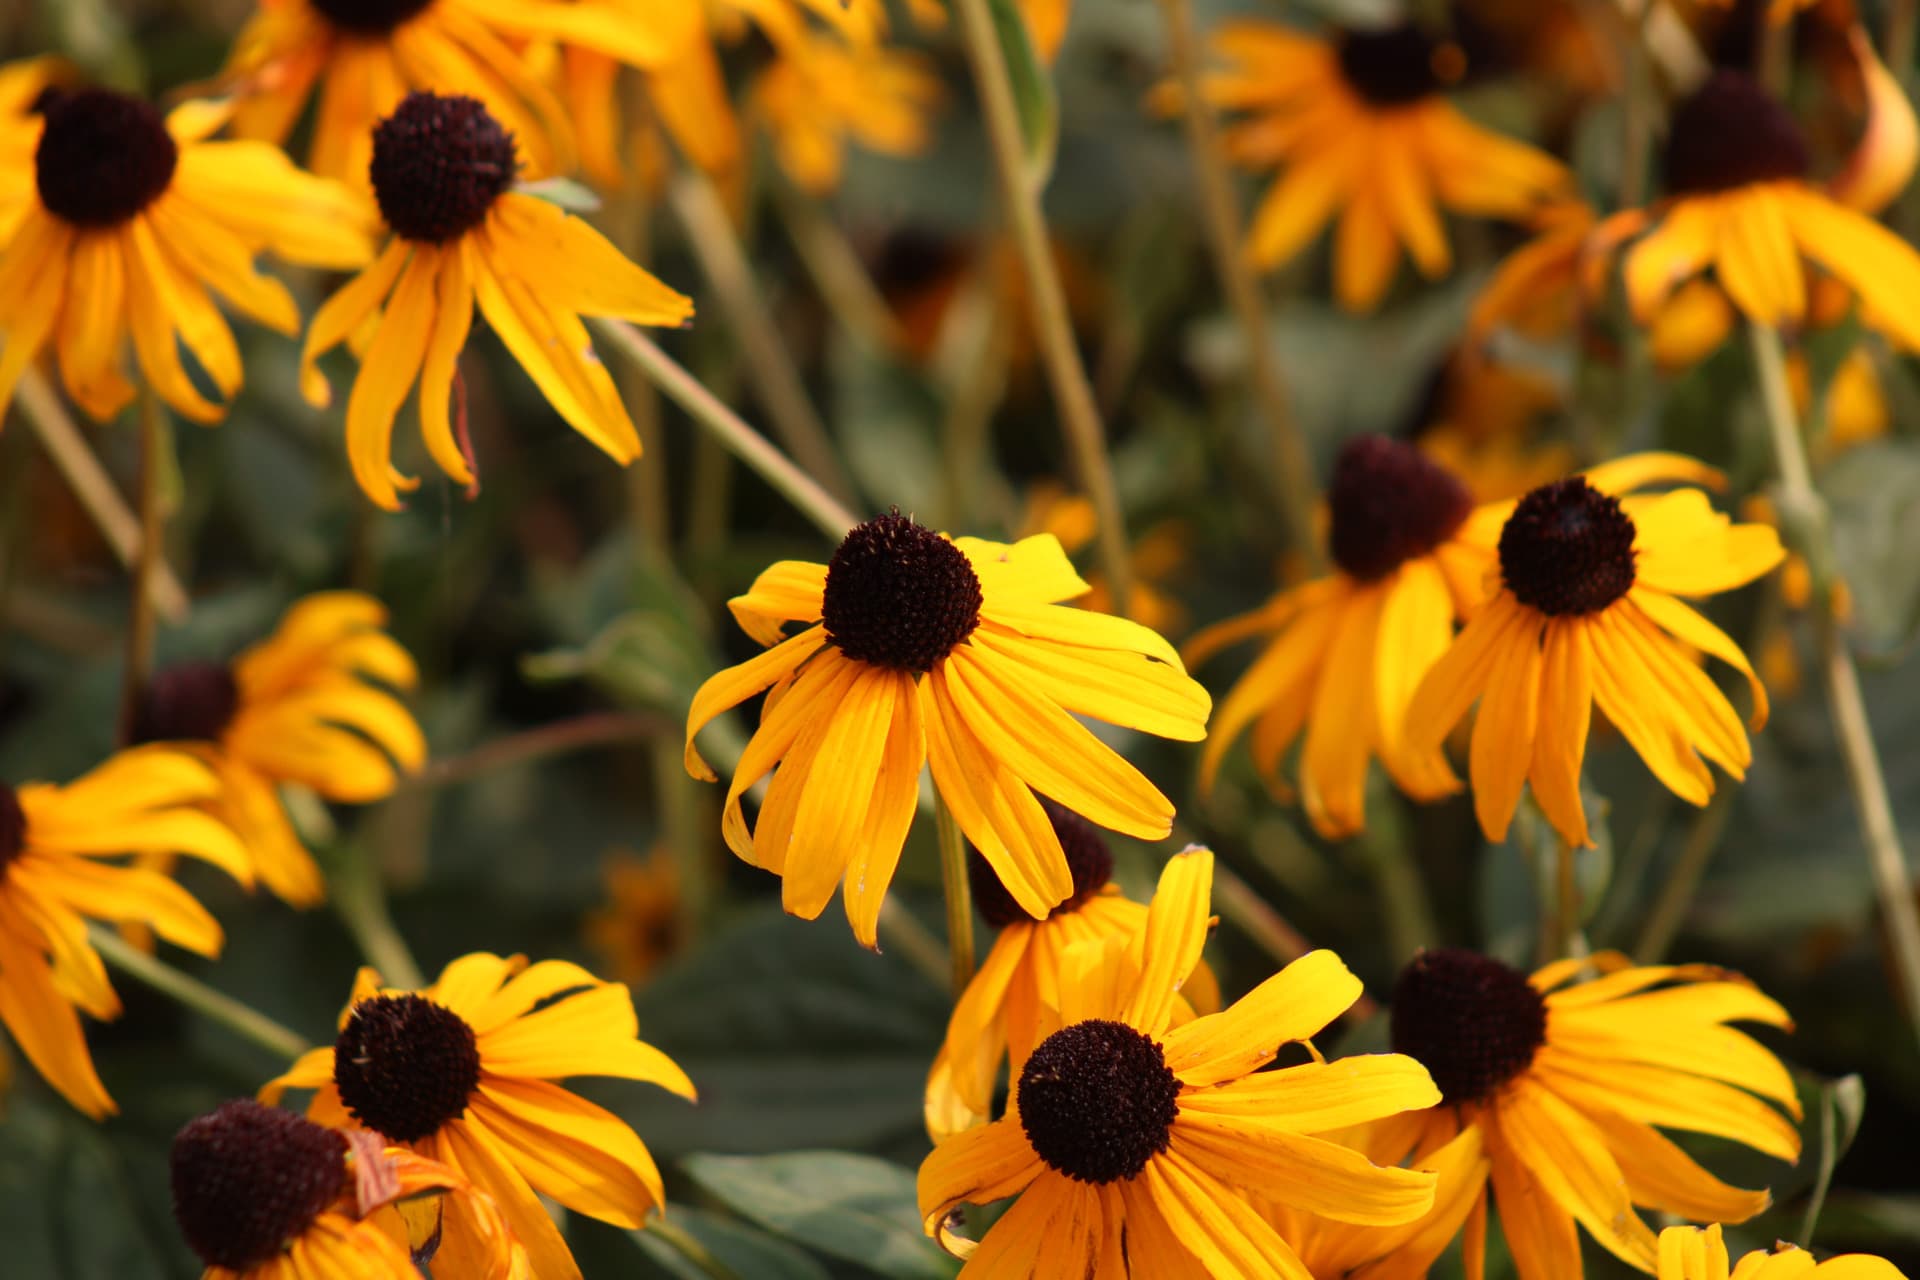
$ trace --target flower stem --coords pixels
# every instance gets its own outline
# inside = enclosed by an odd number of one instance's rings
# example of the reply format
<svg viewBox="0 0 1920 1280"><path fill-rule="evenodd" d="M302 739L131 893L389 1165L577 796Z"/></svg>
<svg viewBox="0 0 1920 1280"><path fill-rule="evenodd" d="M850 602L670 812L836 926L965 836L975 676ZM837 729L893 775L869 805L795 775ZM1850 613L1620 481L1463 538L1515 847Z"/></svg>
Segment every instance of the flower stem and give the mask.
<svg viewBox="0 0 1920 1280"><path fill-rule="evenodd" d="M1781 340L1773 327L1750 323L1749 336L1780 481L1776 507L1790 542L1806 559L1810 573L1816 638L1837 736L1850 783L1881 911L1885 916L1909 1021L1920 1034L1920 911L1916 910L1913 880L1904 855L1854 663L1842 637L1834 606L1835 579L1831 538L1825 505L1813 484L1810 464L1789 391Z"/></svg>
<svg viewBox="0 0 1920 1280"><path fill-rule="evenodd" d="M1622 114L1622 152L1618 204L1621 209L1636 208L1645 201L1648 163L1651 144L1656 86L1647 44L1647 29L1655 6L1648 0L1626 24L1625 87Z"/></svg>
<svg viewBox="0 0 1920 1280"><path fill-rule="evenodd" d="M1321 559L1313 523L1317 492L1310 457L1291 411L1286 388L1270 343L1264 303L1242 246L1244 233L1212 109L1203 95L1189 0L1160 0L1171 60L1180 86L1188 145L1195 168L1205 230L1219 283L1242 331L1253 388L1267 425L1276 480L1293 547L1313 566Z"/></svg>
<svg viewBox="0 0 1920 1280"><path fill-rule="evenodd" d="M344 864L330 883L335 909L367 962L380 973L383 981L399 989L418 990L427 986L425 977L394 922L371 844L361 843L347 849Z"/></svg>
<svg viewBox="0 0 1920 1280"><path fill-rule="evenodd" d="M734 230L730 216L708 177L690 166L675 176L668 189L668 200L709 283L713 286L728 324L737 337L754 388L790 454L842 503L853 501L853 489L826 428L809 399L802 380L773 323L756 286L750 262Z"/></svg>
<svg viewBox="0 0 1920 1280"><path fill-rule="evenodd" d="M1637 937L1632 953L1639 963L1647 965L1661 963L1678 933L1714 852L1718 849L1732 812L1732 788L1721 788L1705 808L1694 817L1684 842Z"/></svg>
<svg viewBox="0 0 1920 1280"><path fill-rule="evenodd" d="M897 350L904 341L900 326L845 234L827 214L819 201L776 172L770 187L782 221L805 267L826 303L848 334L874 354Z"/></svg>
<svg viewBox="0 0 1920 1280"><path fill-rule="evenodd" d="M210 987L161 960L131 945L112 930L92 923L88 927L88 942L109 964L276 1055L290 1059L297 1058L311 1046L302 1037L245 1004Z"/></svg>
<svg viewBox="0 0 1920 1280"><path fill-rule="evenodd" d="M738 1275L689 1232L663 1214L656 1214L646 1222L645 1231L669 1246L688 1262L713 1280L740 1280Z"/></svg>
<svg viewBox="0 0 1920 1280"><path fill-rule="evenodd" d="M1895 76L1903 85L1911 82L1915 45L1916 29L1920 27L1920 0L1892 0L1887 9L1881 51L1882 57Z"/></svg>
<svg viewBox="0 0 1920 1280"><path fill-rule="evenodd" d="M1242 878L1216 859L1213 888L1214 904L1222 916L1232 921L1252 941L1283 967L1314 950L1313 944L1277 912ZM1363 991L1344 1016L1356 1021L1365 1021L1379 1012L1379 1005Z"/></svg>
<svg viewBox="0 0 1920 1280"><path fill-rule="evenodd" d="M756 472L837 544L859 520L836 498L711 393L704 386L636 327L620 319L597 317L591 322L649 377L662 392L680 406L728 450Z"/></svg>
<svg viewBox="0 0 1920 1280"><path fill-rule="evenodd" d="M946 910L953 991L956 999L964 992L974 973L975 961L972 908L966 846L963 836L946 803L936 792L935 809Z"/></svg>
<svg viewBox="0 0 1920 1280"><path fill-rule="evenodd" d="M1024 271L1031 315L1056 405L1078 474L1077 481L1094 505L1098 524L1099 556L1118 615L1127 615L1132 577L1123 517L1096 400L1076 345L1064 294L1049 244L1036 184L1028 170L1009 72L985 0L953 0L961 36L981 104L1007 216Z"/></svg>
<svg viewBox="0 0 1920 1280"><path fill-rule="evenodd" d="M143 380L140 385L138 412L139 434L139 545L134 570L119 712L120 741L131 743L142 696L152 672L155 631L154 587L163 558L165 461L163 455L169 446L166 419L157 396Z"/></svg>

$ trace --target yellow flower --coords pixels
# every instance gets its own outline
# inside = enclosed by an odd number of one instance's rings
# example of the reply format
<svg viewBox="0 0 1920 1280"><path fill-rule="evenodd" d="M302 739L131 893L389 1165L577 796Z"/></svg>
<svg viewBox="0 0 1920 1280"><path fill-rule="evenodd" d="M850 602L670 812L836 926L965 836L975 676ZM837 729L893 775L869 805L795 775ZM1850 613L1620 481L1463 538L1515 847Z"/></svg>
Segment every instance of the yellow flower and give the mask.
<svg viewBox="0 0 1920 1280"><path fill-rule="evenodd" d="M1039 919L1074 892L1068 863L1035 789L1101 826L1152 841L1169 835L1174 807L1142 774L1073 717L1078 714L1184 742L1202 739L1211 702L1164 639L1136 623L1057 604L1088 592L1052 536L1005 544L937 534L896 513L854 527L828 565L786 560L769 568L729 606L741 628L770 650L703 683L689 711L685 765L696 778L717 779L693 745L699 730L724 711L771 687L759 727L746 747L726 796L722 832L736 855L783 877L783 904L793 914L815 919L844 876L847 913L861 945L875 947L878 914L916 809L923 762L958 824L1023 910ZM774 775L753 830L740 810L742 795L770 771Z"/></svg>
<svg viewBox="0 0 1920 1280"><path fill-rule="evenodd" d="M1368 1055L1260 1072L1284 1045L1312 1037L1358 998L1362 986L1331 951L1311 952L1223 1011L1169 1029L1180 985L1197 963L1208 931L1212 854L1194 847L1169 862L1139 935L1088 941L1070 951L1060 976L1058 1015L1019 1073L1006 1117L939 1144L919 1168L918 1197L926 1232L969 1261L962 1276L1087 1276L1148 1278L1204 1275L1312 1280L1289 1245L1244 1197L1251 1193L1358 1225L1383 1226L1417 1219L1433 1205L1434 1175L1375 1166L1353 1150L1315 1136L1325 1131L1434 1104L1440 1095L1423 1067L1402 1055ZM950 1217L961 1203L987 1204L1012 1196L1015 1202L976 1245L951 1235Z"/></svg>
<svg viewBox="0 0 1920 1280"><path fill-rule="evenodd" d="M956 1004L926 1086L924 1112L929 1134L938 1142L991 1119L993 1092L1003 1058L1015 1080L1040 1038L1044 1007L1057 1004L1059 975L1067 949L1088 939L1133 936L1143 926L1148 908L1125 897L1111 881L1112 857L1096 827L1061 806L1043 798L1042 804L1066 854L1075 892L1041 921L1022 911L977 851L968 851L973 905L998 932L989 953ZM1219 992L1205 962L1196 967L1176 1002L1173 1025L1182 1025L1196 1013L1213 1013L1219 1008Z"/></svg>
<svg viewBox="0 0 1920 1280"><path fill-rule="evenodd" d="M424 762L427 749L419 727L399 700L369 679L398 690L411 689L418 675L410 655L383 630L387 613L376 599L352 591L312 594L289 610L273 635L228 663L190 662L163 667L143 692L132 729L135 742L171 742L204 761L219 779L220 795L210 808L240 835L254 873L271 892L297 906L312 906L326 896L320 870L295 834L276 792L277 784L296 783L336 802L369 803L393 793L399 770L414 771Z"/></svg>
<svg viewBox="0 0 1920 1280"><path fill-rule="evenodd" d="M1320 40L1261 21L1229 22L1215 33L1212 46L1230 66L1205 78L1203 91L1216 106L1251 114L1225 134L1231 156L1245 167L1283 166L1284 172L1254 212L1246 250L1263 267L1289 261L1337 216L1334 261L1335 297L1349 311L1371 310L1390 286L1402 247L1426 279L1444 277L1453 263L1440 211L1525 221L1570 192L1571 180L1563 166L1541 151L1480 128L1449 104L1442 90L1463 71L1459 48L1436 42L1411 25L1375 30L1342 30Z"/></svg>
<svg viewBox="0 0 1920 1280"><path fill-rule="evenodd" d="M1204 628L1186 645L1185 657L1195 665L1229 644L1269 632L1273 640L1224 700L1202 759L1201 786L1210 789L1226 751L1241 731L1253 726L1253 760L1263 775L1277 775L1282 756L1305 727L1306 735L1299 768L1303 803L1316 830L1331 839L1363 831L1367 763L1377 757L1402 789L1418 799L1436 799L1457 789L1458 781L1438 754L1411 751L1404 713L1413 691L1453 639L1453 624L1478 608L1490 554L1474 529L1490 517L1473 511L1470 495L1458 479L1407 444L1367 435L1343 447L1329 487L1331 575L1283 591L1260 610Z"/></svg>
<svg viewBox="0 0 1920 1280"><path fill-rule="evenodd" d="M678 863L664 848L657 846L642 859L626 853L607 860L603 872L609 904L589 915L585 927L586 940L604 959L615 980L631 985L640 983L683 946L686 934Z"/></svg>
<svg viewBox="0 0 1920 1280"><path fill-rule="evenodd" d="M1823 431L1818 439L1823 452L1830 455L1886 435L1891 427L1891 410L1870 352L1857 345L1833 372L1819 407ZM1789 353L1786 370L1796 410L1803 420L1813 418L1814 390L1806 356L1799 352Z"/></svg>
<svg viewBox="0 0 1920 1280"><path fill-rule="evenodd" d="M369 257L368 220L360 202L343 186L298 171L276 148L256 142L208 141L228 114L221 104L189 101L164 118L144 101L102 89L56 93L44 107L34 147L35 193L0 256L0 415L34 356L50 343L57 349L66 389L88 414L103 420L116 415L134 396L121 364L129 333L142 375L157 394L182 414L202 423L218 421L225 409L202 396L179 359L184 344L225 401L238 392L244 379L240 351L213 294L250 318L290 336L300 327L295 300L280 281L257 271L253 258L268 248L293 262L339 268L358 266Z"/></svg>
<svg viewBox="0 0 1920 1280"><path fill-rule="evenodd" d="M334 295L314 316L302 353L301 384L309 402L324 408L331 391L314 364L319 354L348 341L362 361L347 407L347 448L355 477L370 500L391 511L401 507L398 491L419 483L394 469L390 441L396 415L418 378L420 423L428 452L446 474L467 487L478 483L462 419L459 439L449 408L459 357L467 341L475 305L556 410L576 430L623 465L639 455L641 442L610 375L596 358L580 315L616 316L644 324L678 325L690 318L693 303L623 257L598 231L545 201L512 189L517 166L514 140L476 99L421 92L408 96L374 132L373 190L391 238L374 263Z"/></svg>
<svg viewBox="0 0 1920 1280"><path fill-rule="evenodd" d="M468 1273L476 1280L522 1280L529 1275L527 1254L502 1218L495 1202L453 1169L363 1132L343 1133L250 1100L236 1100L190 1122L176 1135L169 1154L174 1216L185 1240L207 1265L202 1280L416 1280L418 1274L405 1243L428 1244L448 1200L460 1205L482 1234L481 1268ZM411 1229L416 1219L426 1224L426 1241Z"/></svg>
<svg viewBox="0 0 1920 1280"><path fill-rule="evenodd" d="M537 1196L544 1195L581 1214L634 1229L665 1202L660 1174L644 1144L624 1121L553 1082L577 1074L652 1082L691 1100L695 1091L682 1070L657 1049L639 1040L630 991L569 963L474 953L448 964L436 983L419 992L384 989L372 969L360 970L334 1046L310 1051L260 1093L271 1104L288 1088L316 1089L308 1117L328 1127L361 1126L459 1171L496 1199L541 1280L579 1280L580 1270ZM437 1264L449 1276L483 1275L487 1226L469 1206L450 1205Z"/></svg>
<svg viewBox="0 0 1920 1280"><path fill-rule="evenodd" d="M121 752L71 784L0 785L0 1011L0 1020L38 1072L77 1108L98 1119L117 1110L93 1068L76 1010L100 1019L114 1018L121 1008L100 958L87 939L87 919L143 924L168 941L203 955L217 954L224 936L216 921L186 890L155 870L107 861L126 854L188 854L248 881L247 855L231 830L194 807L218 794L218 780L198 761L169 748L144 747Z"/></svg>
<svg viewBox="0 0 1920 1280"><path fill-rule="evenodd" d="M41 133L44 96L72 78L72 69L61 59L51 54L0 64L0 246L4 244L35 199L35 153Z"/></svg>
<svg viewBox="0 0 1920 1280"><path fill-rule="evenodd" d="M1663 480L1723 486L1719 472L1677 454L1637 454L1534 490L1521 500L1476 510L1468 528L1498 556L1497 590L1441 658L1431 665L1406 709L1407 751L1437 763L1444 737L1477 699L1481 704L1469 755L1477 816L1488 839L1503 840L1525 784L1563 840L1576 847L1590 842L1579 786L1592 708L1596 703L1670 791L1696 805L1705 805L1715 786L1701 755L1739 779L1752 758L1747 734L1725 696L1694 660L1691 649L1717 656L1747 676L1754 694L1753 728L1765 725L1767 695L1737 643L1678 598L1730 591L1771 571L1784 556L1776 531L1760 524L1731 525L1696 487L1634 497L1634 491Z"/></svg>
<svg viewBox="0 0 1920 1280"><path fill-rule="evenodd" d="M1819 1263L1792 1243L1778 1242L1772 1251L1752 1251L1732 1267L1730 1280L1907 1280L1904 1274L1891 1263L1877 1257L1857 1254L1842 1255ZM1669 1227L1660 1234L1657 1280L1729 1280L1730 1261L1719 1223L1703 1229L1683 1226Z"/></svg>
<svg viewBox="0 0 1920 1280"><path fill-rule="evenodd" d="M365 187L372 154L372 131L412 90L468 95L480 100L524 148L529 169L540 177L564 171L572 166L572 142L564 107L523 61L518 45L530 39L576 44L640 66L663 66L696 36L697 19L684 4L633 5L601 0L259 0L257 11L235 40L223 77L240 99L235 124L241 135L281 143L292 131L317 87L320 93L308 163L315 172Z"/></svg>
<svg viewBox="0 0 1920 1280"><path fill-rule="evenodd" d="M849 140L884 155L912 156L925 150L930 140L928 117L944 96L942 83L929 62L920 54L879 45L850 45L835 39L809 35L779 52L755 82L752 95L755 111L768 128L778 162L797 186L819 196L838 186Z"/></svg>
<svg viewBox="0 0 1920 1280"><path fill-rule="evenodd" d="M1715 1135L1789 1162L1798 1159L1798 1103L1792 1079L1773 1053L1726 1023L1741 1021L1790 1028L1785 1011L1739 976L1708 966L1635 966L1617 953L1559 961L1529 976L1473 951L1439 950L1418 955L1401 974L1392 996L1392 1048L1426 1064L1443 1100L1427 1112L1377 1122L1367 1147L1384 1162L1441 1151L1469 1131L1478 1131L1486 1161L1450 1160L1437 1189L1435 1216L1372 1247L1348 1230L1338 1249L1348 1258L1386 1256L1359 1276L1422 1276L1464 1223L1468 1275L1483 1275L1488 1185L1521 1280L1577 1280L1583 1274L1576 1223L1616 1256L1644 1271L1654 1267L1656 1241L1635 1206L1698 1220L1742 1221L1768 1207L1768 1194L1731 1187L1704 1170L1654 1126ZM1603 976L1568 986L1589 965Z"/></svg>
<svg viewBox="0 0 1920 1280"><path fill-rule="evenodd" d="M1191 531L1183 522L1169 518L1150 527L1135 540L1129 560L1133 575L1128 612L1129 618L1167 636L1186 629L1188 612L1183 604L1164 587L1180 573L1190 556ZM1093 542L1099 525L1092 502L1051 479L1029 485L1019 526L1022 537L1043 533L1054 535L1069 555L1079 554ZM1104 576L1092 571L1086 576L1091 588L1079 605L1095 612L1113 612L1112 597Z"/></svg>

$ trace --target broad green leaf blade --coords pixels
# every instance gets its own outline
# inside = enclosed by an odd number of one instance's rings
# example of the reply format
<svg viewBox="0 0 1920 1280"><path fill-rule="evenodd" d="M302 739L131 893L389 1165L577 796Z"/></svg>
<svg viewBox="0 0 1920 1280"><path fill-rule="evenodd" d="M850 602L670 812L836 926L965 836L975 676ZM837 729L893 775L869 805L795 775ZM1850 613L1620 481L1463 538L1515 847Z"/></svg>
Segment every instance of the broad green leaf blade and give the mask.
<svg viewBox="0 0 1920 1280"><path fill-rule="evenodd" d="M1027 179L1036 191L1045 187L1055 161L1059 129L1057 100L1049 71L1040 60L1015 0L988 0L994 26L1013 89L1027 164Z"/></svg>
<svg viewBox="0 0 1920 1280"><path fill-rule="evenodd" d="M721 1215L676 1205L670 1210L673 1222L710 1252L715 1260L743 1280L831 1280L831 1273L820 1262L796 1246L749 1225ZM712 1280L711 1274L655 1231L639 1230L630 1233L631 1239L660 1269L682 1280Z"/></svg>

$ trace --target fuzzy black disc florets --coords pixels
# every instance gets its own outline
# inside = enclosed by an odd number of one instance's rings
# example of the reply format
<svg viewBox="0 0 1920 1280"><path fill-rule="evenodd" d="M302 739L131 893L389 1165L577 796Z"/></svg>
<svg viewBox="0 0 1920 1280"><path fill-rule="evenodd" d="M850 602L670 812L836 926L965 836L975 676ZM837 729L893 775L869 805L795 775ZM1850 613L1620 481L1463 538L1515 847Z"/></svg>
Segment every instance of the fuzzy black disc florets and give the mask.
<svg viewBox="0 0 1920 1280"><path fill-rule="evenodd" d="M1337 54L1342 77L1354 91L1371 103L1381 106L1400 106L1437 94L1444 88L1435 59L1442 46L1414 24L1403 24L1387 28L1344 30L1337 37Z"/></svg>
<svg viewBox="0 0 1920 1280"><path fill-rule="evenodd" d="M846 656L872 665L911 672L925 672L974 632L984 598L979 579L965 555L953 543L896 511L856 526L847 535L830 562L824 590L822 617L830 638Z"/></svg>
<svg viewBox="0 0 1920 1280"><path fill-rule="evenodd" d="M1440 949L1420 953L1399 975L1391 999L1391 1040L1393 1051L1413 1057L1427 1068L1447 1105L1482 1101L1529 1067L1546 1037L1547 1015L1545 1000L1522 973L1490 957L1466 950Z"/></svg>
<svg viewBox="0 0 1920 1280"><path fill-rule="evenodd" d="M267 1262L301 1234L346 1186L346 1141L340 1133L314 1124L293 1112L238 1099L188 1123L175 1138L169 1155L174 1216L187 1243L207 1265L243 1272Z"/></svg>
<svg viewBox="0 0 1920 1280"><path fill-rule="evenodd" d="M424 1139L463 1114L480 1077L480 1062L474 1030L457 1013L418 994L378 996L357 1003L336 1041L334 1078L344 1104L361 1124L401 1143Z"/></svg>
<svg viewBox="0 0 1920 1280"><path fill-rule="evenodd" d="M1178 1108L1179 1080L1166 1065L1161 1044L1118 1021L1092 1020L1072 1024L1046 1038L1028 1058L1019 1080L1018 1109L1022 1126L1035 1152L1055 1170L1080 1182L1107 1183L1138 1175L1153 1155L1165 1151Z"/></svg>
<svg viewBox="0 0 1920 1280"><path fill-rule="evenodd" d="M439 244L457 238L480 225L498 198L513 184L517 170L513 138L475 98L414 91L375 127L370 178L384 222L403 240Z"/></svg>
<svg viewBox="0 0 1920 1280"><path fill-rule="evenodd" d="M1086 819L1048 798L1039 799L1061 844L1073 882L1073 894L1050 910L1048 918L1075 910L1097 894L1112 879L1113 857L1100 830ZM981 915L996 928L1033 920L1012 896L988 862L976 849L968 848L968 866L973 900Z"/></svg>
<svg viewBox="0 0 1920 1280"><path fill-rule="evenodd" d="M1665 186L1670 194L1708 194L1758 182L1806 177L1811 163L1805 136L1787 108L1742 71L1719 70L1674 112L1663 160Z"/></svg>
<svg viewBox="0 0 1920 1280"><path fill-rule="evenodd" d="M1578 476L1540 486L1522 498L1503 528L1497 549L1505 585L1520 602L1550 616L1591 614L1600 611L1628 592L1635 582L1635 526L1616 497L1599 492Z"/></svg>
<svg viewBox="0 0 1920 1280"><path fill-rule="evenodd" d="M1382 578L1410 559L1430 553L1453 535L1473 508L1470 492L1450 471L1426 457L1416 446L1371 434L1354 439L1340 450L1329 487L1331 556L1343 571L1364 583Z"/></svg>
<svg viewBox="0 0 1920 1280"><path fill-rule="evenodd" d="M53 95L44 106L45 125L35 155L36 184L41 202L51 214L76 227L105 228L121 225L144 210L170 186L178 161L178 149L160 113L145 100L107 90L85 89Z"/></svg>
<svg viewBox="0 0 1920 1280"><path fill-rule="evenodd" d="M309 0L313 7L335 27L357 35L376 36L385 35L431 6L434 0Z"/></svg>
<svg viewBox="0 0 1920 1280"><path fill-rule="evenodd" d="M239 704L239 692L232 670L227 664L212 662L190 662L171 665L158 670L143 691L135 710L132 741L136 743L163 741L218 741L234 716Z"/></svg>

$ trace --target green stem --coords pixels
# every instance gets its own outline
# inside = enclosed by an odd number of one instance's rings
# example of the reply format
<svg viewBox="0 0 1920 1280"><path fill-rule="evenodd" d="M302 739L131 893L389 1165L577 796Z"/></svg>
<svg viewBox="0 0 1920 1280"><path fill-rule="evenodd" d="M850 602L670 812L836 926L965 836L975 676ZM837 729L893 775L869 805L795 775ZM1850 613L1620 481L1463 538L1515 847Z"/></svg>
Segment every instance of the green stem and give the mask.
<svg viewBox="0 0 1920 1280"><path fill-rule="evenodd" d="M1690 824L1686 839L1669 872L1635 942L1632 953L1639 964L1658 964L1667 954L1694 899L1704 873L1720 843L1732 812L1732 788L1721 788Z"/></svg>
<svg viewBox="0 0 1920 1280"><path fill-rule="evenodd" d="M635 326L618 319L598 317L591 322L652 380L667 397L673 400L724 447L749 466L837 544L858 521L844 505L717 398Z"/></svg>
<svg viewBox="0 0 1920 1280"><path fill-rule="evenodd" d="M973 916L965 840L945 801L936 794L935 808L946 911L953 991L956 999L963 993L975 972L975 950L973 932Z"/></svg>
<svg viewBox="0 0 1920 1280"><path fill-rule="evenodd" d="M1010 227L1022 263L1031 315L1056 406L1081 486L1094 505L1097 519L1099 557L1118 615L1127 615L1132 577L1125 526L1096 400L1076 345L1066 301L1048 239L1037 188L1027 165L1011 80L986 0L954 0L952 5L979 97Z"/></svg>
<svg viewBox="0 0 1920 1280"><path fill-rule="evenodd" d="M685 1259L714 1280L740 1280L739 1276L695 1237L663 1214L657 1214L648 1221L644 1230L671 1247Z"/></svg>
<svg viewBox="0 0 1920 1280"><path fill-rule="evenodd" d="M348 848L345 863L331 884L334 906L365 959L381 976L384 983L406 990L420 990L427 985L424 975L392 918L384 889L369 844Z"/></svg>
<svg viewBox="0 0 1920 1280"><path fill-rule="evenodd" d="M892 896L883 901L878 923L878 930L884 950L895 950L902 954L913 967L936 983L948 980L951 970L948 951L925 925Z"/></svg>
<svg viewBox="0 0 1920 1280"><path fill-rule="evenodd" d="M777 171L770 185L783 222L806 269L826 303L847 333L874 354L897 350L904 339L899 325L852 245L814 197L797 188Z"/></svg>
<svg viewBox="0 0 1920 1280"><path fill-rule="evenodd" d="M1828 698L1882 913L1886 918L1907 1016L1914 1030L1920 1034L1920 915L1854 663L1842 637L1834 606L1835 579L1831 535L1825 504L1813 484L1811 468L1790 395L1781 340L1773 327L1749 324L1749 335L1780 480L1777 502L1781 526L1807 561L1813 586L1811 606Z"/></svg>
<svg viewBox="0 0 1920 1280"><path fill-rule="evenodd" d="M1622 164L1618 198L1619 208L1636 208L1644 202L1653 122L1655 85L1647 44L1647 28L1655 6L1648 0L1628 24L1629 37L1625 55L1625 94L1622 116Z"/></svg>
<svg viewBox="0 0 1920 1280"><path fill-rule="evenodd" d="M152 671L155 633L154 588L163 559L164 514L163 501L167 432L161 404L149 385L142 380L139 393L139 509L139 544L134 570L119 713L120 738L124 743L132 740L140 701Z"/></svg>
<svg viewBox="0 0 1920 1280"><path fill-rule="evenodd" d="M1252 941L1283 967L1314 950L1313 944L1266 902L1247 882L1216 858L1213 889L1214 904L1222 916L1231 921ZM1364 1021L1379 1012L1379 1005L1363 991L1345 1015L1355 1021Z"/></svg>
<svg viewBox="0 0 1920 1280"><path fill-rule="evenodd" d="M112 930L96 924L88 925L88 942L110 965L278 1056L294 1060L311 1047L302 1037L245 1004L217 990L130 944Z"/></svg>
<svg viewBox="0 0 1920 1280"><path fill-rule="evenodd" d="M1920 0L1891 0L1886 16L1881 50L1887 65L1900 83L1907 86L1912 80L1912 66L1915 50L1916 29L1920 27Z"/></svg>

